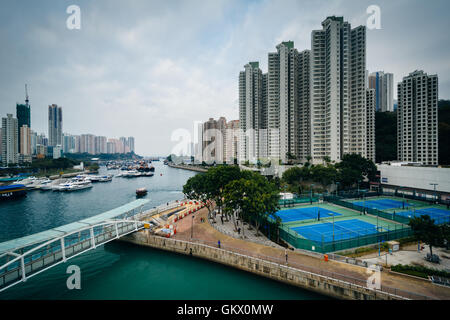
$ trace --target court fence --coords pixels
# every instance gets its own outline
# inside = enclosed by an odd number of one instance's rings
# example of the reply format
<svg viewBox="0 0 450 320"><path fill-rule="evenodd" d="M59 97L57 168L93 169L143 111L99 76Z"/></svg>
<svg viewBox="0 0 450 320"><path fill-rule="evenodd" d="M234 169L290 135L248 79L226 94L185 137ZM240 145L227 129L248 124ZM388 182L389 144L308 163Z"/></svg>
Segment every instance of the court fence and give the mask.
<svg viewBox="0 0 450 320"><path fill-rule="evenodd" d="M407 225L409 224L410 218L406 216L402 215L402 213L396 212L391 210L388 210L392 212L384 211L374 208L369 208L359 205L357 205L351 202L343 200L341 196L338 197L334 196L325 196L324 199L325 201L344 207L361 212L365 212L375 216ZM447 215L447 217L433 217L436 224L450 223L450 219ZM414 213L410 214L414 216ZM420 212L420 210L417 211Z"/></svg>
<svg viewBox="0 0 450 320"><path fill-rule="evenodd" d="M402 225L395 226L394 230L386 230L370 234L360 234L356 231L351 233L351 238L327 241L330 235L322 236L322 241L317 241L303 238L298 234L287 226L282 224L279 229L281 239L296 248L306 250L323 253L335 252L358 247L379 243L409 237L412 235L412 231L410 227ZM356 237L354 235L358 233Z"/></svg>

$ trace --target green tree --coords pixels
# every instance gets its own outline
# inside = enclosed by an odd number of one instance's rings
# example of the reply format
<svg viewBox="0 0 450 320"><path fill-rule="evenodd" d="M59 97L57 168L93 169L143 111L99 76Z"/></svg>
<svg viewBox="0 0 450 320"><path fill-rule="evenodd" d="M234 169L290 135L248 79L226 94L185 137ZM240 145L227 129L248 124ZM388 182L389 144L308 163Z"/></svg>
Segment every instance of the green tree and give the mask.
<svg viewBox="0 0 450 320"><path fill-rule="evenodd" d="M241 218L246 221L254 223L258 234L261 223L267 221L268 216L275 213L279 208L278 199L279 201L279 191L275 184L270 182L264 177L257 173L245 171L241 179L232 181L225 187L224 198L225 204L228 210L234 210L240 212Z"/></svg>
<svg viewBox="0 0 450 320"><path fill-rule="evenodd" d="M212 201L208 201L213 198L214 194L214 187L211 180L209 175L204 174L198 174L188 179L188 180L183 187L183 192L187 199L194 200L198 200L205 203L208 210L208 217L211 217L212 207L213 206Z"/></svg>
<svg viewBox="0 0 450 320"><path fill-rule="evenodd" d="M335 165L338 172L337 173L338 180L344 188L348 188L353 186L359 181L363 181L366 177L369 181L373 181L375 178L377 169L374 163L370 160L366 159L360 155L356 154L345 154L342 159L343 160Z"/></svg>
<svg viewBox="0 0 450 320"><path fill-rule="evenodd" d="M216 203L219 209L219 212L221 212L223 201L223 190L228 183L232 181L240 178L241 174L239 167L235 166L218 165L218 166L212 168L205 174L208 178L212 187L212 196Z"/></svg>
<svg viewBox="0 0 450 320"><path fill-rule="evenodd" d="M421 241L429 245L430 249L430 253L432 256L432 246L438 246L442 245L443 241L442 236L442 232L439 226L434 223L436 222L427 215L421 215L423 216L412 218L409 223L409 224L413 232L414 238L419 241Z"/></svg>

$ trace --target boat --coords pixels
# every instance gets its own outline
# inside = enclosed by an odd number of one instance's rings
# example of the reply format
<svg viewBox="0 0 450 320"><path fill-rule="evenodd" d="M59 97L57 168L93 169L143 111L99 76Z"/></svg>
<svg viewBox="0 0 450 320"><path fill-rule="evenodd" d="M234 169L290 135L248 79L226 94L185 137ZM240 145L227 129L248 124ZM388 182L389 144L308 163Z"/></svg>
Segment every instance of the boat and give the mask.
<svg viewBox="0 0 450 320"><path fill-rule="evenodd" d="M103 175L105 176L100 176L98 181L101 182L107 182L112 181L112 177L113 179L112 175Z"/></svg>
<svg viewBox="0 0 450 320"><path fill-rule="evenodd" d="M0 186L0 201L2 200L6 200L18 198L25 196L26 196L27 191L25 185L20 184L16 184L14 185Z"/></svg>
<svg viewBox="0 0 450 320"><path fill-rule="evenodd" d="M147 172L142 175L146 176L150 176L148 177L154 176L154 173L150 172Z"/></svg>
<svg viewBox="0 0 450 320"><path fill-rule="evenodd" d="M146 188L140 188L136 190L136 195L137 197L141 197L145 196L148 192Z"/></svg>
<svg viewBox="0 0 450 320"><path fill-rule="evenodd" d="M51 180L47 178L45 179L41 179L37 181L34 187L34 189L41 190L50 190L51 188L51 186L52 180Z"/></svg>
<svg viewBox="0 0 450 320"><path fill-rule="evenodd" d="M121 176L124 177L137 177L141 176L141 173L136 170L130 170L123 172Z"/></svg>
<svg viewBox="0 0 450 320"><path fill-rule="evenodd" d="M66 183L62 183L57 185L52 186L51 189L54 191L65 191L69 189L72 185L70 182L64 182Z"/></svg>
<svg viewBox="0 0 450 320"><path fill-rule="evenodd" d="M66 190L64 191L76 191L85 189L93 187L91 181L87 180L82 180L80 181L76 181L70 184L72 185Z"/></svg>

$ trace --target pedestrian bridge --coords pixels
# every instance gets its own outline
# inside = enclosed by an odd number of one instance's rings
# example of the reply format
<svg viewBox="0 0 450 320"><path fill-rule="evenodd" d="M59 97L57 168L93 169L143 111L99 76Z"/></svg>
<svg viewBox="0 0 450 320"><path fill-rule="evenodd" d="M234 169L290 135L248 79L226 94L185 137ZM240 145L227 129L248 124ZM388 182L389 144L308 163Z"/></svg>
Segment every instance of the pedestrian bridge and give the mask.
<svg viewBox="0 0 450 320"><path fill-rule="evenodd" d="M143 206L150 200L139 199L130 203L95 216L28 236L0 243L0 292L28 279L50 268L106 243L150 226L147 222L139 221Z"/></svg>

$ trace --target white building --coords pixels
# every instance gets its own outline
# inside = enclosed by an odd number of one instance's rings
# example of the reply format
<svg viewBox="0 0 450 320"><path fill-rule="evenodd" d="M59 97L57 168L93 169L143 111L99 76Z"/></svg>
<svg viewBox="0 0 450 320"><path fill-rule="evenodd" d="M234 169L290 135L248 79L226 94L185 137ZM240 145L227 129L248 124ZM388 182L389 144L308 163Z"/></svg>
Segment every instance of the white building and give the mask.
<svg viewBox="0 0 450 320"><path fill-rule="evenodd" d="M366 95L367 103L366 102L367 108L367 131L366 135L367 143L367 159L372 160L375 164L375 155L376 151L375 146L375 95L375 89L367 89Z"/></svg>
<svg viewBox="0 0 450 320"><path fill-rule="evenodd" d="M382 71L376 71L378 72L371 73L368 78L368 87L375 90L375 99L376 111L385 112L394 112L394 101L393 96L394 84L393 73L385 73Z"/></svg>
<svg viewBox="0 0 450 320"><path fill-rule="evenodd" d="M312 30L311 49L311 76L310 80L311 106L311 154L313 163L321 163L326 155L333 161L341 161L343 154L356 153L367 158L367 141L366 137L367 127L366 92L366 32L365 27L361 26L351 29L351 25L340 17L331 16L322 22L322 30Z"/></svg>
<svg viewBox="0 0 450 320"><path fill-rule="evenodd" d="M2 132L1 136L2 140L2 162L4 166L10 164L16 164L19 162L18 137L18 122L17 118L13 118L13 114L7 114L7 118L2 118L2 126L1 130Z"/></svg>
<svg viewBox="0 0 450 320"><path fill-rule="evenodd" d="M450 168L427 167L423 166L397 162L397 163L394 162L390 164L378 164L377 168L380 172L380 184L395 187L401 187L410 189L425 190L429 191L428 194L432 195L435 190L439 192L450 193Z"/></svg>
<svg viewBox="0 0 450 320"><path fill-rule="evenodd" d="M428 165L438 165L438 75L428 75L422 71L414 71L404 78L398 85L397 135L397 144L398 160L402 161L419 162Z"/></svg>
<svg viewBox="0 0 450 320"><path fill-rule="evenodd" d="M240 72L239 77L239 115L240 135L239 139L240 143L239 162L247 162L245 161L255 162L262 157L266 157L266 154L261 154L261 151L266 152L267 146L267 138L264 137L264 125L266 110L265 101L262 95L267 91L264 87L267 82L266 78L259 67L259 62L250 62L244 66L245 70ZM259 138L262 134L262 139Z"/></svg>

